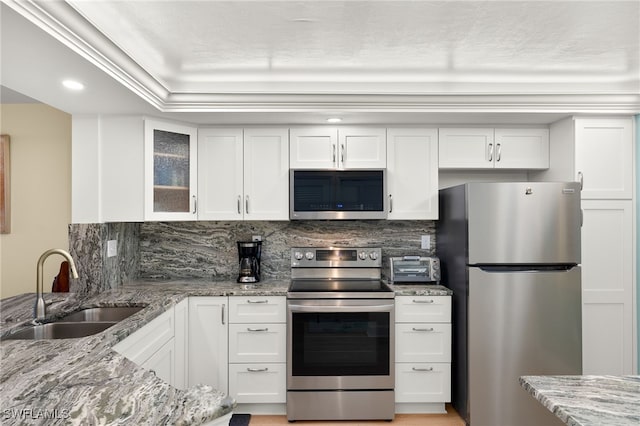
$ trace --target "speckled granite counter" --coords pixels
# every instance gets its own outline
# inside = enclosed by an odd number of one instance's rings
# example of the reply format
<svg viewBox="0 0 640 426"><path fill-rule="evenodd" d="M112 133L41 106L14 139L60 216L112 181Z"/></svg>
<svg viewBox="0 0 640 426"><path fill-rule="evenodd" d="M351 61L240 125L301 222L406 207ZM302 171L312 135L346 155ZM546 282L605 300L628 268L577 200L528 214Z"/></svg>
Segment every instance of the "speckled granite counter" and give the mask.
<svg viewBox="0 0 640 426"><path fill-rule="evenodd" d="M0 342L0 407L3 425L66 424L97 425L102 424L157 425L161 424L196 425L208 422L231 412L235 403L224 394L208 386L198 385L183 391L172 387L111 349L117 343L186 297L193 296L258 295L285 295L288 281L266 282L251 288L228 282L195 282L174 281L163 283L137 282L117 290L108 291L92 297L82 298L70 293L46 294L48 320L86 307L107 306L147 306L143 310L102 332L84 338L34 341L30 340L7 340ZM25 294L0 301L0 336L19 329L31 320L35 294Z"/></svg>
<svg viewBox="0 0 640 426"><path fill-rule="evenodd" d="M52 340L7 340L0 342L0 407L3 424L110 424L155 425L162 424L195 425L205 423L231 412L235 404L223 393L202 384L183 391L172 387L111 349L117 343L183 299L190 296L230 296L237 295L260 296L285 296L289 285L289 280L266 281L253 285L243 285L232 282L203 282L184 280L161 281L135 281L117 290L111 290L91 297L80 297L72 293L51 293L45 295L48 313L46 322L83 308L102 306L147 306L143 310L100 333L85 338ZM21 328L31 320L35 294L25 294L0 301L0 337ZM450 295L452 291L442 286L428 285L394 285L396 295Z"/></svg>
<svg viewBox="0 0 640 426"><path fill-rule="evenodd" d="M598 426L605 425L628 426L640 424L640 376L522 376L519 383L536 399L569 426Z"/></svg>

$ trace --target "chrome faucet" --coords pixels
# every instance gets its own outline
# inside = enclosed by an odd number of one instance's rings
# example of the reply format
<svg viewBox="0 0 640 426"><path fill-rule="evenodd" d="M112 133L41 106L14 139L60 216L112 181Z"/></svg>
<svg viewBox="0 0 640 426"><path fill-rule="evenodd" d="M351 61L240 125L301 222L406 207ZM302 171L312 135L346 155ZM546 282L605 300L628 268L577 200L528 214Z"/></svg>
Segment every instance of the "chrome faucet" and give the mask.
<svg viewBox="0 0 640 426"><path fill-rule="evenodd" d="M71 269L73 278L78 278L78 276L74 261L70 254L66 251L61 249L51 249L44 252L40 257L37 263L37 270L36 299L34 314L34 318L37 320L43 319L46 315L46 305L43 296L43 265L45 260L52 254L60 254L68 261Z"/></svg>

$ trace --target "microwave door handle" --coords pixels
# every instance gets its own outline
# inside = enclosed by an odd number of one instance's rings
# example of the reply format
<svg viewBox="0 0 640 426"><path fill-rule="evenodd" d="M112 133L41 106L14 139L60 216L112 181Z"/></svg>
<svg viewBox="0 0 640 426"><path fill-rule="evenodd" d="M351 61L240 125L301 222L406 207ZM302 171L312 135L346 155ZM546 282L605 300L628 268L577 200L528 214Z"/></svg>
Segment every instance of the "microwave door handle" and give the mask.
<svg viewBox="0 0 640 426"><path fill-rule="evenodd" d="M303 305L289 304L289 309L293 312L299 312L306 313L304 312L321 313L348 312L387 312L393 309L393 304L372 305L350 306L325 306Z"/></svg>

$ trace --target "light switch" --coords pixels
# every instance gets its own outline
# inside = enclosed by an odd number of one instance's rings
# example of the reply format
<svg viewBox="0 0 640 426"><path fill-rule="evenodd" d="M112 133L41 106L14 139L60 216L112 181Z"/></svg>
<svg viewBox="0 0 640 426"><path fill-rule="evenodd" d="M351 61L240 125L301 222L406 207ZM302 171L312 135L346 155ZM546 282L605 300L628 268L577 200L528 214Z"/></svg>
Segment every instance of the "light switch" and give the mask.
<svg viewBox="0 0 640 426"><path fill-rule="evenodd" d="M430 235L422 235L421 238L421 248L423 249L430 250L431 246Z"/></svg>
<svg viewBox="0 0 640 426"><path fill-rule="evenodd" d="M108 240L107 243L107 257L113 257L117 255L117 240Z"/></svg>

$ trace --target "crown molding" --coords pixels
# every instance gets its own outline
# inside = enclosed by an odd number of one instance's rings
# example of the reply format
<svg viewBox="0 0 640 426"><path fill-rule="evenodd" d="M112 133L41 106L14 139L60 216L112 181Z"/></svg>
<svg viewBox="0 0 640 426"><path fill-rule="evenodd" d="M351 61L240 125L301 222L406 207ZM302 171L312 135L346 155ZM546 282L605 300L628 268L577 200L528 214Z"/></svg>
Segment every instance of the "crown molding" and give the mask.
<svg viewBox="0 0 640 426"><path fill-rule="evenodd" d="M308 86L299 93L290 91L270 92L263 87L254 91L221 93L206 92L192 93L173 93L132 59L69 4L63 1L1 0L18 13L110 76L161 112L258 112L321 111L334 110L368 112L493 112L617 114L640 114L640 89L630 93L513 93L514 90L483 93L454 91L447 93L434 89L417 93L406 89L401 92L372 93L368 90L331 93L328 89L317 93Z"/></svg>

